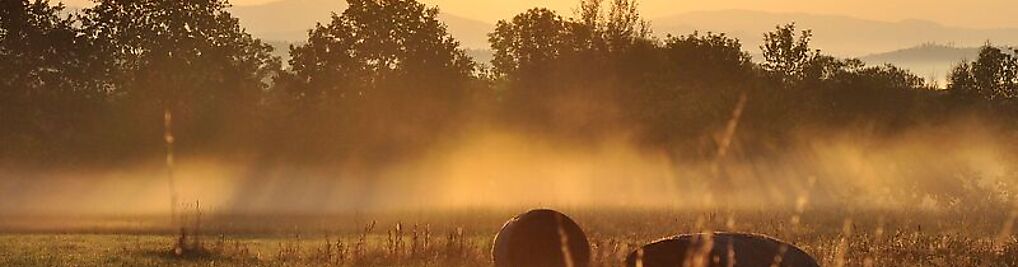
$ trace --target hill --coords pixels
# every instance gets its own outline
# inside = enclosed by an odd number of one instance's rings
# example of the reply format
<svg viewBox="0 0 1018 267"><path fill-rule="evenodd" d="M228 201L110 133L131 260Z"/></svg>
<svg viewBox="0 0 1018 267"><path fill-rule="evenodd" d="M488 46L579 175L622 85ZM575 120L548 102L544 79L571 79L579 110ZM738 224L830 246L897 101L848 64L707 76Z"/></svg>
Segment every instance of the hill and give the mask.
<svg viewBox="0 0 1018 267"><path fill-rule="evenodd" d="M970 60L975 59L978 55L979 51L979 47L956 47L956 46L927 43L918 46L886 52L873 54L859 58L874 64L881 63L916 63L927 64L925 63L935 64L948 62L957 63L963 60Z"/></svg>
<svg viewBox="0 0 1018 267"><path fill-rule="evenodd" d="M874 21L844 16L797 13L776 13L742 10L721 10L692 12L654 19L650 22L658 36L687 34L695 30L703 31L724 32L741 40L745 49L751 52L758 52L763 33L772 31L776 25L794 22L802 29L812 29L814 34L814 46L836 56L857 57L884 51L890 51L925 43L948 43L966 47L975 47L990 41L996 44L1018 44L1018 29L1009 28L991 29L982 29L955 27L922 20L907 20L895 22Z"/></svg>
<svg viewBox="0 0 1018 267"><path fill-rule="evenodd" d="M869 64L890 64L907 69L918 75L925 78L934 80L941 84L946 84L947 77L954 66L965 60L973 60L978 57L979 47L958 47L946 45L927 43L918 46L881 53L872 54L859 58Z"/></svg>

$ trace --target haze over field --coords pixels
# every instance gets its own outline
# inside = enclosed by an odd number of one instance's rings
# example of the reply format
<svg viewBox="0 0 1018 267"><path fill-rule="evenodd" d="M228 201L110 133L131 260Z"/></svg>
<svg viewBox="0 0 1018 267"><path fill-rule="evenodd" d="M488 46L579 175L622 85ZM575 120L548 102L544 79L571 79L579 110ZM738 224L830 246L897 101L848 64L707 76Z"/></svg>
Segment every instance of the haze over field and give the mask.
<svg viewBox="0 0 1018 267"><path fill-rule="evenodd" d="M796 267L843 266L1018 266L1018 46L1018 2L992 0L934 3L917 0L723 0L719 1L613 0L480 1L426 0L70 0L70 8L45 0L0 0L0 266L591 266L729 266L733 259L741 265Z"/></svg>
<svg viewBox="0 0 1018 267"><path fill-rule="evenodd" d="M1018 146L1018 136L997 136L993 129L974 121L958 121L948 129L918 129L890 138L877 138L864 131L848 132L822 138L804 137L783 155L765 159L740 159L746 149L737 144L731 152L736 158L713 161L677 161L671 156L635 147L620 136L592 145L569 145L540 135L495 131L478 131L438 147L414 159L376 169L337 163L332 166L309 166L255 159L213 158L196 155L182 156L174 171L181 200L188 204L197 201L213 214L339 214L373 212L456 211L466 209L517 209L535 206L567 207L577 209L617 208L622 209L666 208L697 209L715 208L792 210L807 203L812 209L832 208L945 210L962 207L977 208L1005 201L1018 169L1012 164L1018 156L1011 148ZM5 201L0 204L0 212L12 215L153 215L169 213L162 162L154 161L123 169L21 170L1 172L0 189ZM931 195L912 195L917 190Z"/></svg>
<svg viewBox="0 0 1018 267"><path fill-rule="evenodd" d="M572 11L577 2L545 2L551 9L524 9L534 2L435 2L442 13L413 1L349 1L345 1L300 0L224 3L153 1L150 6L112 0L78 10L82 16L60 23L36 25L41 34L25 34L26 47L4 42L11 70L24 70L9 82L8 112L5 144L15 148L3 152L0 210L22 214L155 214L169 212L166 196L180 194L176 202L203 201L210 209L231 213L452 209L552 205L579 207L694 207L795 206L804 201L820 206L957 208L962 203L1005 204L1015 178L1012 121L1007 117L1013 97L1013 52L1005 45L1018 42L1017 24L992 14L963 24L941 10L917 6L914 14L877 12L882 3L866 2L867 12L834 3L793 5L780 9L745 0L697 5L647 1L635 6L626 1L584 1L585 11ZM73 42L62 43L58 33L71 33ZM33 30L12 27L12 34Z"/></svg>

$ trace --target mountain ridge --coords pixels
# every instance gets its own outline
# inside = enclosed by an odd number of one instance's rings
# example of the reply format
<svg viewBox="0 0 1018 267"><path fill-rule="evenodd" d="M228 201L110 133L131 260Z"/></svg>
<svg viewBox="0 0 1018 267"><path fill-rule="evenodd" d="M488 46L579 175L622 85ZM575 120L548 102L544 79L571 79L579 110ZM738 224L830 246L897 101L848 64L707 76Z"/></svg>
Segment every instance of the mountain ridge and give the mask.
<svg viewBox="0 0 1018 267"><path fill-rule="evenodd" d="M814 35L813 46L836 56L855 57L913 46L925 43L951 43L962 46L980 46L988 40L998 44L1011 44L1018 43L1018 28L1006 28L984 29L957 27L919 19L909 19L896 22L869 20L840 15L824 15L804 13L777 13L747 10L731 9L727 10L701 11L689 12L655 19L650 22L659 36L669 33L687 34L696 30L701 31L724 32L733 37L740 39L747 50L757 48L762 42L763 34L773 30L775 26L795 22L800 29L811 29Z"/></svg>

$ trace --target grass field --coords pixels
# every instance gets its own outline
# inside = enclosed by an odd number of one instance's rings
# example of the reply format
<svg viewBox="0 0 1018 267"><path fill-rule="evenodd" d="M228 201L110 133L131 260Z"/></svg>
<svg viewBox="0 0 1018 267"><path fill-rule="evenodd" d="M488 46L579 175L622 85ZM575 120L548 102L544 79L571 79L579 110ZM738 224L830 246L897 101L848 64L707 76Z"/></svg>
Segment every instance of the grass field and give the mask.
<svg viewBox="0 0 1018 267"><path fill-rule="evenodd" d="M44 219L33 229L27 229L15 219L4 218L5 233L0 236L0 266L382 266L490 266L491 240L503 222L514 212L465 211L441 213L360 214L336 216L211 216L204 220L199 239L204 252L177 257L172 251L179 235L150 221L158 218L118 218L114 224L46 229ZM765 233L796 244L818 259L823 266L1016 266L1018 262L1018 242L1007 228L1012 220L1007 212L951 212L814 210L803 213L788 211L707 211L699 212L656 210L632 211L604 211L583 210L569 212L584 228L593 246L595 266L619 266L623 258L638 245L673 234L715 230ZM124 221L135 220L135 227L126 227Z"/></svg>

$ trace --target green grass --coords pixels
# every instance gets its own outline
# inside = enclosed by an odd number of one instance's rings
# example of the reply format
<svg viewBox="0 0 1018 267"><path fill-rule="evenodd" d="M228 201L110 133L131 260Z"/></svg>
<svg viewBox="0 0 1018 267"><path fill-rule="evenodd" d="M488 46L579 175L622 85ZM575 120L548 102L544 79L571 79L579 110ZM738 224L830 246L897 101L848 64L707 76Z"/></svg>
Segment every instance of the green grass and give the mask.
<svg viewBox="0 0 1018 267"><path fill-rule="evenodd" d="M0 265L5 266L235 266L447 266L482 266L490 264L479 246L467 247L461 253L453 254L441 247L427 254L392 256L385 247L383 236L372 236L367 249L363 252L347 251L346 260L334 255L326 256L322 248L327 244L324 238L306 239L271 237L231 237L220 245L218 238L209 237L205 242L211 253L207 255L185 256L178 257L171 251L176 237L167 235L68 234L10 234L0 236ZM333 238L330 242L334 248L336 243ZM354 257L355 252L364 254Z"/></svg>
<svg viewBox="0 0 1018 267"><path fill-rule="evenodd" d="M0 266L380 266L490 266L491 239L511 212L466 212L462 213L410 214L304 217L225 217L209 220L202 243L209 253L179 257L170 252L177 237L168 232L132 230L131 234L117 233L116 229L83 228L62 233L46 232L20 233L10 228L0 235ZM1006 214L989 212L972 214L890 211L809 211L800 215L799 224L793 221L794 212L767 211L716 212L644 211L587 211L570 212L586 231L594 246L595 266L616 266L636 246L669 235L714 229L756 232L772 235L795 244L816 257L823 266L836 266L839 262L847 266L1016 266L1018 262L1018 241L1002 228L1007 219ZM377 218L376 226L368 232L366 217ZM399 232L394 226L402 220Z"/></svg>

